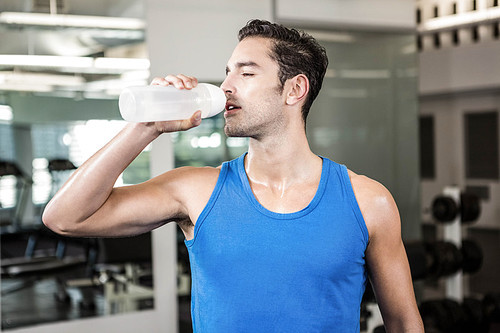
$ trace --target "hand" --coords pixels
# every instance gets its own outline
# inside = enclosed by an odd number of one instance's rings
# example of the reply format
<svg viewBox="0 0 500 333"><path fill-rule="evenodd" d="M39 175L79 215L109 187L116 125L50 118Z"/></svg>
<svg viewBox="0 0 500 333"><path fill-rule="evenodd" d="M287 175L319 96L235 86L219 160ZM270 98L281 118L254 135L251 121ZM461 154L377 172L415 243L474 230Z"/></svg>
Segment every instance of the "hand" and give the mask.
<svg viewBox="0 0 500 333"><path fill-rule="evenodd" d="M164 121L148 123L149 126L154 125L155 129L160 133L164 133L180 131L184 131L197 126L201 124L201 111L197 110L189 119L180 120ZM163 78L157 77L152 80L151 85L168 86L172 85L178 89L187 89L189 90L197 86L198 80L194 77L188 76L181 74L175 75L168 75Z"/></svg>

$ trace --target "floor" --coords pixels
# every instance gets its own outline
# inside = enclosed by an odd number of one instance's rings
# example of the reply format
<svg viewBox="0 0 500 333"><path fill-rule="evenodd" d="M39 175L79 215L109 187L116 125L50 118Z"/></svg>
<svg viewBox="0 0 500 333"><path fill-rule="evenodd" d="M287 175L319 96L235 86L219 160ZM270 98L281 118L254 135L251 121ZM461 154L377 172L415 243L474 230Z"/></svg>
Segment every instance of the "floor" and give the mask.
<svg viewBox="0 0 500 333"><path fill-rule="evenodd" d="M74 288L68 288L67 291L69 298L60 300L57 296L58 290L56 281L53 279L47 279L36 281L13 279L2 279L2 304L1 308L2 312L2 330L30 326L41 323L47 323L102 315L104 302L102 298L97 291L92 293L92 299L95 305L86 307L81 305L83 297L81 292ZM23 289L16 290L18 287Z"/></svg>
<svg viewBox="0 0 500 333"><path fill-rule="evenodd" d="M36 325L36 324L47 323L91 317L102 316L109 312L113 313L113 309L105 309L105 301L101 289L96 287L74 288L66 288L68 298L58 297L58 285L55 279L51 278L34 281L26 279L22 280L18 279L3 279L1 283L2 287L1 307L2 331L17 328ZM138 306L140 310L152 308L154 305L152 299L142 301Z"/></svg>

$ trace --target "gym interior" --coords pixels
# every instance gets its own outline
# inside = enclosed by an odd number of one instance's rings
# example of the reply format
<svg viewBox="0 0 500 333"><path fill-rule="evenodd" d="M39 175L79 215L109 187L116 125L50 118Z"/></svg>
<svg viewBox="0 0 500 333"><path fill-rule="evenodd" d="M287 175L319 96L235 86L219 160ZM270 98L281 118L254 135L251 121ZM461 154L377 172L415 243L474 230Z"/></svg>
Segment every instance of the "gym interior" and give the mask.
<svg viewBox="0 0 500 333"><path fill-rule="evenodd" d="M306 128L312 150L382 183L392 192L401 214L403 238L410 265L417 302L427 332L500 332L500 96L500 7L497 0L310 0L215 1L107 0L5 0L0 2L0 145L1 332L192 332L190 312L190 266L183 235L174 223L133 238L70 238L55 234L42 225L41 216L46 204L74 170L125 126L118 110L118 95L127 86L148 85L152 77L173 73L187 73L197 76L201 82L222 83L226 62L237 42L236 33L251 17L265 19L308 31L326 48L330 61L321 93L311 109ZM243 138L227 138L224 133L222 115L204 120L200 128L163 136L147 147L119 178L116 186L139 183L173 168L183 166L217 166L246 152L248 141ZM369 284L360 309L361 332L384 332L382 318Z"/></svg>

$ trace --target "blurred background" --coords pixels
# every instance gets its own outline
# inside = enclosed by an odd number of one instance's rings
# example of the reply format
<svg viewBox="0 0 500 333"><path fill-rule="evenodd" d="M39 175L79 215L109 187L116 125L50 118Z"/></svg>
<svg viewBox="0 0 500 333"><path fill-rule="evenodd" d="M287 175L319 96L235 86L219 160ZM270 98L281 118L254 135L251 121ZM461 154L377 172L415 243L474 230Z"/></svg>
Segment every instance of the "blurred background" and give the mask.
<svg viewBox="0 0 500 333"><path fill-rule="evenodd" d="M118 110L118 97L123 87L149 84L153 77L181 73L197 76L200 81L219 85L224 79L226 62L237 42L237 31L251 18L265 19L310 32L327 50L330 62L321 92L308 117L307 131L312 150L383 183L394 195L402 216L402 232L411 267L418 303L428 332L498 332L500 328L500 197L499 172L500 8L497 0L315 0L201 1L121 0L0 0L0 147L1 331L24 332L191 332L189 260L180 230L172 224L141 236L124 239L80 239L57 236L41 224L42 209L71 173L124 126ZM224 118L220 115L203 121L197 129L163 136L148 146L118 179L116 186L139 183L176 166L216 166L245 152L248 144L245 138L227 138L223 131ZM361 332L382 332L380 313L368 286L361 310Z"/></svg>

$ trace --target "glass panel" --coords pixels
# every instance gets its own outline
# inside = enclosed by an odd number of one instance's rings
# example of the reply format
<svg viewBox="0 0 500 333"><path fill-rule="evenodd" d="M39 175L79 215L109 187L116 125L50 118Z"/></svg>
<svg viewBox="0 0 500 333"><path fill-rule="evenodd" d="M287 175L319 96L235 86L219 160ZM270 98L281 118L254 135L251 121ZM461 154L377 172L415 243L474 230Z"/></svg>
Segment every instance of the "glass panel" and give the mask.
<svg viewBox="0 0 500 333"><path fill-rule="evenodd" d="M403 219L403 236L409 238L418 238L420 233L418 209L419 173L418 144L416 43L414 35L382 33L324 33L312 32L326 48L330 62L322 90L312 107L308 120L307 131L313 151L345 165L356 173L366 175L384 184L392 193L398 204Z"/></svg>
<svg viewBox="0 0 500 333"><path fill-rule="evenodd" d="M151 244L151 234L147 233L136 237L108 239L69 238L57 236L43 227L38 218L35 224L2 230L2 330L10 329L63 320L67 320L150 309L154 307ZM40 215L44 206L68 178L74 170L105 144L125 125L125 121L89 120L68 123L54 122L31 125L32 165L33 169L32 200ZM139 183L149 179L149 148L148 146L117 180L117 186ZM15 176L0 177L0 199L3 206L16 208L16 188L19 182ZM7 137L6 129L1 127L2 138ZM49 265L62 265L52 270ZM72 264L66 266L59 259ZM13 147L13 141L1 141L8 143ZM14 191L5 191L6 186Z"/></svg>
<svg viewBox="0 0 500 333"><path fill-rule="evenodd" d="M465 114L465 147L466 177L469 179L493 179L495 180L499 178L499 146L498 111L492 111L490 112L482 112Z"/></svg>

